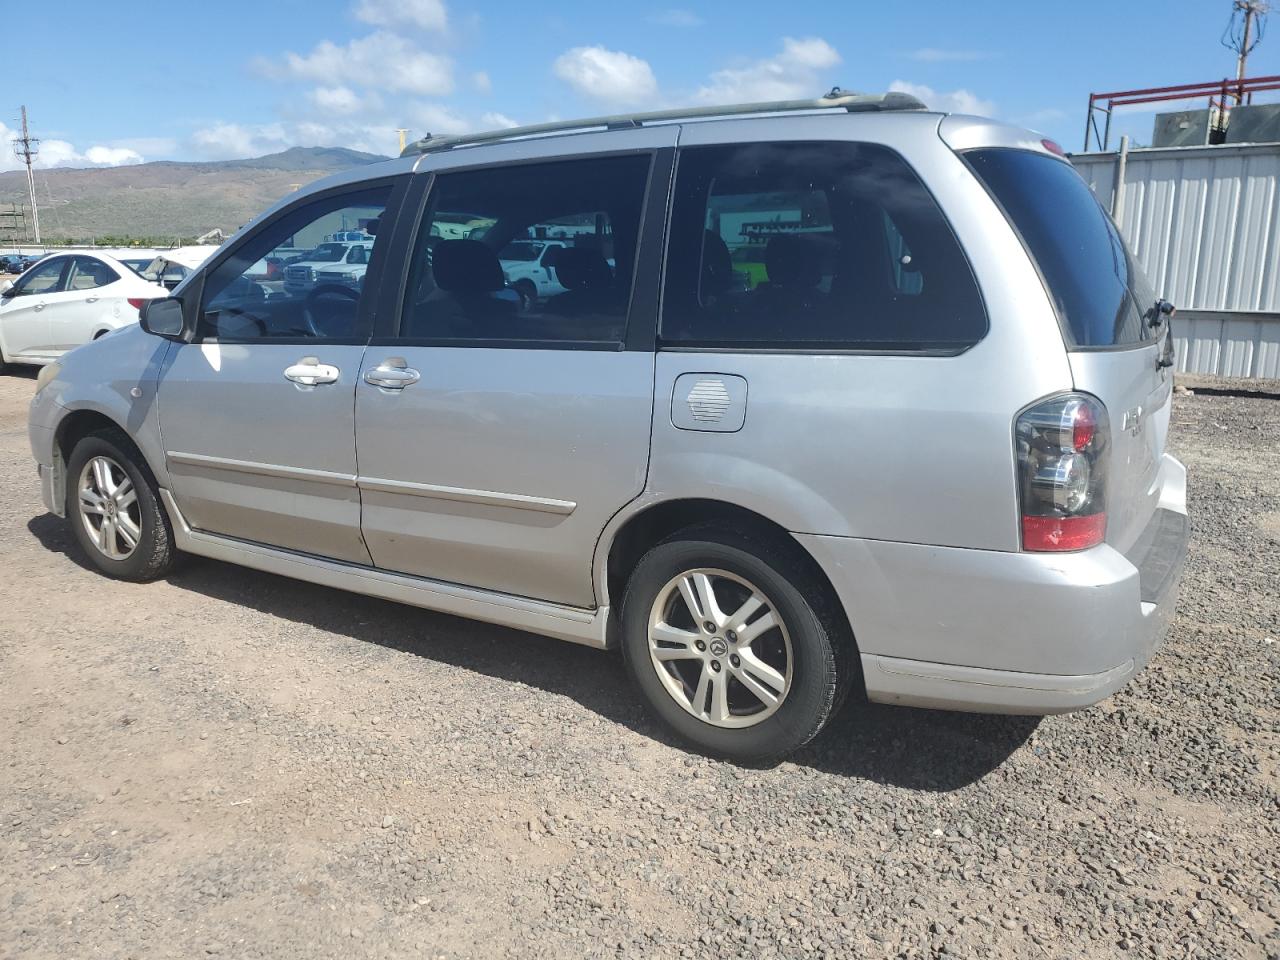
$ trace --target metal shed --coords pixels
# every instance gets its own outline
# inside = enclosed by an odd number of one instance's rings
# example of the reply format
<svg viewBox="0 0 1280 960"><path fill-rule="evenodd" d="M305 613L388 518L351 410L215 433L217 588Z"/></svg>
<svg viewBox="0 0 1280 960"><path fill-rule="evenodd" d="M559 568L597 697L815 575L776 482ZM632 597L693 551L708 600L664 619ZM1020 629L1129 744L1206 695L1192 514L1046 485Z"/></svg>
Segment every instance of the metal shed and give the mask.
<svg viewBox="0 0 1280 960"><path fill-rule="evenodd" d="M1280 170L1280 142L1172 148L1148 148L1076 155L1070 159L1112 214L1159 292L1179 307L1174 326L1179 372L1226 377L1280 378Z"/></svg>

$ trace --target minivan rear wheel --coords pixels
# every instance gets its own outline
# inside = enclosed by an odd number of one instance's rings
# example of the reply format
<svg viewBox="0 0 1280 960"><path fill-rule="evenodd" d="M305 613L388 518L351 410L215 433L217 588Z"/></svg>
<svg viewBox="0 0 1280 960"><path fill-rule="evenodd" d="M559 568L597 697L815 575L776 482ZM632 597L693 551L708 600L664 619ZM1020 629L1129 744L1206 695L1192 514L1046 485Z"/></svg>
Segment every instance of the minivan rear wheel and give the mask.
<svg viewBox="0 0 1280 960"><path fill-rule="evenodd" d="M98 570L114 578L144 583L164 576L172 567L176 553L168 517L158 498L156 483L133 444L118 431L103 431L85 436L75 444L67 465L65 512L80 545Z"/></svg>
<svg viewBox="0 0 1280 960"><path fill-rule="evenodd" d="M772 761L804 745L818 733L833 710L840 685L835 654L838 632L820 616L822 587L795 558L792 547L709 529L685 531L652 548L638 564L628 583L622 613L622 647L629 671L650 707L671 729L709 754L744 762Z"/></svg>

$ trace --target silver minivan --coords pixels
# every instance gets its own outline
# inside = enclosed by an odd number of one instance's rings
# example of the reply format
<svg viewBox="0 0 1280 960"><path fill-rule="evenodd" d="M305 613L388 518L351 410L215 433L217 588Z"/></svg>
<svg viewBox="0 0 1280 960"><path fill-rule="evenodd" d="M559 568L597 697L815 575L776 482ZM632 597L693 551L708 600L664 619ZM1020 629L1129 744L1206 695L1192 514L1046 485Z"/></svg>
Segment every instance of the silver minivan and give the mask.
<svg viewBox="0 0 1280 960"><path fill-rule="evenodd" d="M1184 467L1165 452L1172 390L1171 307L1151 290L1112 222L1054 142L999 122L930 112L908 95L858 96L837 92L816 100L636 115L420 141L398 159L336 175L289 196L244 229L131 328L78 349L41 372L29 419L45 505L68 519L86 553L105 574L138 581L161 577L186 552L603 648L620 648L641 694L660 718L703 751L748 762L778 757L810 741L851 690L878 702L1031 715L1073 710L1106 698L1145 664L1171 619L1188 533ZM374 237L363 285L316 283L300 293L248 277L255 263L350 228ZM499 252L517 240L559 244L545 296L513 291Z"/></svg>

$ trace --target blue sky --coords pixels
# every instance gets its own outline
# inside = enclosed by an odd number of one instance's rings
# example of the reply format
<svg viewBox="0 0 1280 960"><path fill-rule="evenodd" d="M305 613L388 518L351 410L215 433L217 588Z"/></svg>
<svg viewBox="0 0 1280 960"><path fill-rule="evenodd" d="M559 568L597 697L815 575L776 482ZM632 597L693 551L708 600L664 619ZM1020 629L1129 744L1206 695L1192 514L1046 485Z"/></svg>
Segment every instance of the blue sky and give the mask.
<svg viewBox="0 0 1280 960"><path fill-rule="evenodd" d="M393 154L398 126L411 128L411 136L665 106L815 95L836 84L856 90L909 89L936 107L980 112L1040 129L1072 149L1080 149L1089 91L1204 81L1234 73L1234 56L1218 44L1230 12L1230 0L1166 0L1158 4L1076 0L1070 3L842 2L627 3L614 0L480 0L471 4L446 0L135 0L124 7L99 0L58 0L44 27L9 35L0 135L9 140L22 102L27 105L48 166L253 156L295 145L341 145ZM1250 75L1280 74L1279 34L1263 42L1251 59ZM1116 130L1149 140L1151 111L1120 116ZM4 150L0 170L16 163Z"/></svg>

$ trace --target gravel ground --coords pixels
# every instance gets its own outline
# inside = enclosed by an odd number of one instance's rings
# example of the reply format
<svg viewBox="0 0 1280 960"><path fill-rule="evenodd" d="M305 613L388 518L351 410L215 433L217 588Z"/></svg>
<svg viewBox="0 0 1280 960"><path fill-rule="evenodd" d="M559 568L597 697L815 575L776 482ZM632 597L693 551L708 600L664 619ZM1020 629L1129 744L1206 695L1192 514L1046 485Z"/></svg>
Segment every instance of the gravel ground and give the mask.
<svg viewBox="0 0 1280 960"><path fill-rule="evenodd" d="M42 510L24 433L30 375L0 376L0 543L7 575L0 587L0 956L9 957L911 957L1280 957L1280 642L1280 400L1198 395L1177 397L1173 446L1191 470L1195 534L1179 613L1169 642L1129 688L1088 712L1040 721L852 705L801 755L772 769L744 769L685 753L644 714L615 656L195 559L167 581L143 586L113 583L87 570L63 524Z"/></svg>

